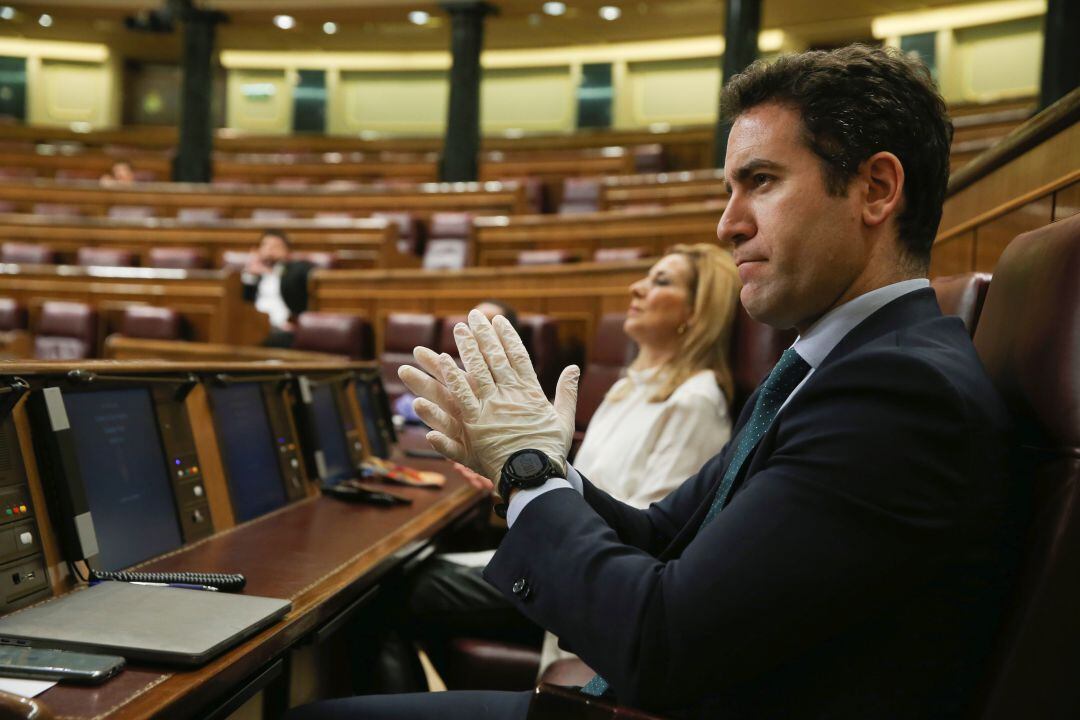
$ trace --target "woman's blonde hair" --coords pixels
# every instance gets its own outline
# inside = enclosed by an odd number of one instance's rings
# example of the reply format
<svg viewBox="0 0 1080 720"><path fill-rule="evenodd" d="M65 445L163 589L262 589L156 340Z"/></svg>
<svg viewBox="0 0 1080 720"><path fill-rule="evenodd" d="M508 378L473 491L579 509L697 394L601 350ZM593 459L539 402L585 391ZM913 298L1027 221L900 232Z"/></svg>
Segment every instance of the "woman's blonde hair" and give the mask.
<svg viewBox="0 0 1080 720"><path fill-rule="evenodd" d="M666 254L677 254L685 257L691 268L688 299L693 311L685 331L680 336L680 345L673 358L660 369L660 385L649 401L660 402L667 400L676 389L689 378L704 369L712 370L719 385L729 402L733 394L733 379L729 363L729 357L732 329L740 285L735 264L729 250L707 243L674 245ZM607 397L616 402L629 392L629 388L624 384Z"/></svg>

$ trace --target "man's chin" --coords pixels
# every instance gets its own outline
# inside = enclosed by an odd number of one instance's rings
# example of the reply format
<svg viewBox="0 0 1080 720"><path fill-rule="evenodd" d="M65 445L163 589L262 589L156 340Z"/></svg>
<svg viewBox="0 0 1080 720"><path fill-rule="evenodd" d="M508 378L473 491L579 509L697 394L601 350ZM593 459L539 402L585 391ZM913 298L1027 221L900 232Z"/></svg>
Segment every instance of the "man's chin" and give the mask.
<svg viewBox="0 0 1080 720"><path fill-rule="evenodd" d="M757 322L770 326L779 330L785 330L794 326L795 321L790 317L790 313L786 313L774 303L752 291L748 292L748 287L744 286L740 295L741 302L748 315Z"/></svg>

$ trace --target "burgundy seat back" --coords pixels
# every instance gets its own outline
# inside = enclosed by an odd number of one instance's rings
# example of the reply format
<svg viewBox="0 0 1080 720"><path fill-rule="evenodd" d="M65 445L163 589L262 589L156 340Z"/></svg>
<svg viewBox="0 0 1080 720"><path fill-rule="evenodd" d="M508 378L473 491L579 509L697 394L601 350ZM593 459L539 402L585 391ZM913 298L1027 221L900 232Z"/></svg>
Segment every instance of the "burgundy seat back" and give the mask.
<svg viewBox="0 0 1080 720"><path fill-rule="evenodd" d="M7 263L26 264L54 264L57 255L50 246L36 243L6 242L0 245L0 261Z"/></svg>
<svg viewBox="0 0 1080 720"><path fill-rule="evenodd" d="M155 215L155 211L153 207L145 206L130 206L117 205L109 207L107 217L114 219L120 219L137 220L153 218Z"/></svg>
<svg viewBox="0 0 1080 720"><path fill-rule="evenodd" d="M998 653L982 708L984 720L1026 717L1064 718L1080 716L1080 693L1077 689L1076 668L1080 667L1080 489L1080 281L1080 214L1017 237L1007 246L996 267L974 339L980 358L1012 413L1021 447L1018 469L1032 493L1033 511L1016 596L999 639Z"/></svg>
<svg viewBox="0 0 1080 720"><path fill-rule="evenodd" d="M147 265L154 268L189 269L202 269L207 267L207 259L205 253L197 248L179 247L159 247L150 249L147 258Z"/></svg>
<svg viewBox="0 0 1080 720"><path fill-rule="evenodd" d="M25 330L27 326L27 312L25 307L12 298L0 298L0 331Z"/></svg>
<svg viewBox="0 0 1080 720"><path fill-rule="evenodd" d="M522 341L529 353L542 388L549 397L553 397L558 377L563 368L563 358L559 342L557 321L545 315L524 315L519 318L519 328Z"/></svg>
<svg viewBox="0 0 1080 720"><path fill-rule="evenodd" d="M121 326L121 334L126 337L161 340L177 340L182 338L183 334L182 319L178 312L170 308L140 305L132 305L125 308Z"/></svg>
<svg viewBox="0 0 1080 720"><path fill-rule="evenodd" d="M41 359L59 359L68 360L92 357L95 353L97 341L97 312L90 306L83 303L55 301L46 301L42 305L36 331L34 350L34 357Z"/></svg>
<svg viewBox="0 0 1080 720"><path fill-rule="evenodd" d="M268 208L257 208L252 210L250 215L251 219L266 222L274 222L292 219L295 215L292 211L286 209Z"/></svg>
<svg viewBox="0 0 1080 720"><path fill-rule="evenodd" d="M423 226L413 213L404 212L376 212L372 214L372 218L385 220L390 223L397 225L398 229L397 251L401 253L422 256L425 244L425 235Z"/></svg>
<svg viewBox="0 0 1080 720"><path fill-rule="evenodd" d="M571 250L551 249L550 250L542 249L540 250L526 250L518 253L517 261L519 265L526 265L528 266L537 265L566 264L578 262L581 256Z"/></svg>
<svg viewBox="0 0 1080 720"><path fill-rule="evenodd" d="M581 377L576 414L576 425L578 430L583 431L610 388L619 378L624 368L631 363L636 353L636 345L622 330L627 315L621 313L605 314L599 322L594 338L589 359Z"/></svg>
<svg viewBox="0 0 1080 720"><path fill-rule="evenodd" d="M423 269L460 269L469 264L469 260L472 230L472 214L464 212L442 212L433 214L429 229L429 237L424 253L422 263Z"/></svg>
<svg viewBox="0 0 1080 720"><path fill-rule="evenodd" d="M97 266L130 267L135 265L135 257L133 252L124 249L100 247L84 247L79 248L77 255L77 264L81 266Z"/></svg>
<svg viewBox="0 0 1080 720"><path fill-rule="evenodd" d="M600 203L601 181L596 178L565 178L563 186L563 196L559 208L559 214L573 214L595 212L599 210Z"/></svg>
<svg viewBox="0 0 1080 720"><path fill-rule="evenodd" d="M634 160L634 170L638 173L655 173L662 172L665 168L664 152L662 144L657 143L652 144L638 145L632 148Z"/></svg>
<svg viewBox="0 0 1080 720"><path fill-rule="evenodd" d="M373 339L370 323L363 317L347 314L309 311L299 314L293 345L294 349L328 353L347 356L354 360L371 359L373 355Z"/></svg>
<svg viewBox="0 0 1080 720"><path fill-rule="evenodd" d="M435 347L439 326L435 316L428 314L400 313L392 313L387 316L383 344L384 349L379 359L384 388L391 402L407 390L398 377L397 370L402 364L414 364L413 350L417 345L431 348Z"/></svg>
<svg viewBox="0 0 1080 720"><path fill-rule="evenodd" d="M644 247L627 247L623 248L599 248L594 252L593 261L598 262L608 262L631 261L643 259L649 256L649 250Z"/></svg>
<svg viewBox="0 0 1080 720"><path fill-rule="evenodd" d="M987 273L968 273L956 275L937 277L932 280L931 285L937 296L939 305L943 313L960 317L971 334L975 333L979 316L990 284L991 275Z"/></svg>
<svg viewBox="0 0 1080 720"><path fill-rule="evenodd" d="M42 215L52 217L77 217L81 216L82 212L78 206L65 204L47 203L36 203L33 207L33 213L37 215Z"/></svg>
<svg viewBox="0 0 1080 720"><path fill-rule="evenodd" d="M747 399L765 378L779 359L785 349L792 344L796 336L795 330L777 330L751 318L740 303L736 310L733 329L731 353L731 370L733 375L735 396L732 400L732 417L736 417Z"/></svg>
<svg viewBox="0 0 1080 720"><path fill-rule="evenodd" d="M181 222L201 223L202 222L214 222L222 218L222 213L220 209L216 208L180 208L177 212L177 219Z"/></svg>

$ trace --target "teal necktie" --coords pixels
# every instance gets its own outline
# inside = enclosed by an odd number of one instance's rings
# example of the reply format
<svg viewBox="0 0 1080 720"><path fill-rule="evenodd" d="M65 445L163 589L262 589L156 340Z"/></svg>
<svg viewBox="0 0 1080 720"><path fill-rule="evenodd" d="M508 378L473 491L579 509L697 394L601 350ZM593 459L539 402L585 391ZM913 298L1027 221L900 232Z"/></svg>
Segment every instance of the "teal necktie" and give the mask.
<svg viewBox="0 0 1080 720"><path fill-rule="evenodd" d="M705 526L719 513L726 503L738 475L745 461L769 428L786 400L807 375L812 367L796 353L795 348L788 348L784 353L761 386L752 414L740 432L735 450L727 467L719 487L701 526ZM602 696L610 686L600 675L596 675L581 689L582 693L596 697Z"/></svg>

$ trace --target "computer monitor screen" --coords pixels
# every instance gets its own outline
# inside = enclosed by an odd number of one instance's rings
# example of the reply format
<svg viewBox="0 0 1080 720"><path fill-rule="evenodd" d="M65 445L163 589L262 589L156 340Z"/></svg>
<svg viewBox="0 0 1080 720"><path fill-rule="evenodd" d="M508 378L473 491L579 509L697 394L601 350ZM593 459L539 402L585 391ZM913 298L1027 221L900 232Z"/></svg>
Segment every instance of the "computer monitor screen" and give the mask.
<svg viewBox="0 0 1080 720"><path fill-rule="evenodd" d="M382 431L379 419L382 409L373 394L373 387L363 378L358 378L354 384L356 397L362 414L367 438L369 445L368 451L376 457L385 458L389 456L389 449Z"/></svg>
<svg viewBox="0 0 1080 720"><path fill-rule="evenodd" d="M99 560L104 570L121 569L179 547L182 541L174 498L150 392L147 388L118 389L64 394L64 402L74 438L76 456L92 515L100 551Z"/></svg>
<svg viewBox="0 0 1080 720"><path fill-rule="evenodd" d="M214 418L229 485L235 518L238 522L252 519L285 505L287 500L275 444L260 384L252 382L213 387L211 393Z"/></svg>
<svg viewBox="0 0 1080 720"><path fill-rule="evenodd" d="M315 424L317 448L322 451L324 464L322 482L336 483L354 476L346 441L344 426L335 399L332 385L328 383L312 383L312 407Z"/></svg>

